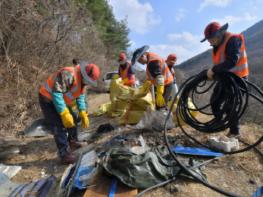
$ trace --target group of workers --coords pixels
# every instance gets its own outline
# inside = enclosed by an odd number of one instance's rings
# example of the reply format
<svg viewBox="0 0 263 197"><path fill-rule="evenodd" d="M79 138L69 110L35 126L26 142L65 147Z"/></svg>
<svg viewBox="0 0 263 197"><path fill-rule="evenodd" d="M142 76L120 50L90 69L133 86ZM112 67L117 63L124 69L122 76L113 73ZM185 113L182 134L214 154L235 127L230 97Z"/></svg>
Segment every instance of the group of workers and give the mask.
<svg viewBox="0 0 263 197"><path fill-rule="evenodd" d="M39 103L47 123L51 127L61 161L66 164L72 163L76 162L76 158L72 153L73 150L82 146L77 137L77 118L71 107L73 102L76 102L79 113L78 117L81 119L81 124L83 128L89 127L89 120L87 110L85 89L87 85L96 86L100 75L100 70L98 66L92 63L74 61L73 60L73 67L65 67L52 74L41 87L39 91ZM160 109L164 108L169 100L176 94L177 90L175 75L175 65L178 57L174 54L169 54L166 60L156 54L148 51L149 46L144 46L134 51L131 62L129 62L125 53L120 53L118 61L119 63L119 75L122 80L122 84L133 87L135 83L135 75L132 66L137 62L146 65L146 80L139 90L145 92L153 85L155 89L155 100L156 108ZM226 71L232 72L242 78L247 78L249 73L244 38L242 34L234 34L227 32L228 24L222 26L217 22L211 22L205 29L204 33L205 37L201 42L208 40L213 49L212 55L213 65L207 72L207 78L212 81L214 74ZM239 135L239 122L237 118L230 128L230 135ZM212 105L212 110L215 116L224 100L220 99ZM218 96L217 91L217 87L215 87L212 97Z"/></svg>

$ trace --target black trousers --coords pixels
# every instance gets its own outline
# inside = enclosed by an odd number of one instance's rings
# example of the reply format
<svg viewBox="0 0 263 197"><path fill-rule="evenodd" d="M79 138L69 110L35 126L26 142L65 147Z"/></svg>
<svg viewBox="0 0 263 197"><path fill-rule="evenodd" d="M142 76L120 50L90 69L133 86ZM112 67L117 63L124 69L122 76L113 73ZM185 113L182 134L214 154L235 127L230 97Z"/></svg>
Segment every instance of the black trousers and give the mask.
<svg viewBox="0 0 263 197"><path fill-rule="evenodd" d="M221 89L219 86L220 85L216 85L211 96L211 100L209 101L213 104L211 106L213 114L218 118L223 118L218 116L222 116L223 115L219 113L222 106L224 102L225 94L227 94L224 90L224 88ZM228 128L231 129L228 131L232 134L239 134L240 127L239 124L239 120L236 112L236 116L233 117L232 125ZM231 106L226 106L226 114L227 114L231 113L230 108L231 110Z"/></svg>
<svg viewBox="0 0 263 197"><path fill-rule="evenodd" d="M77 127L69 128L65 128L63 125L61 118L54 105L52 101L50 101L40 94L39 95L39 102L42 112L44 116L46 125L50 128L54 137L54 139L58 149L58 153L60 157L62 157L66 155L69 151L68 144L69 141L73 140L77 140ZM76 116L70 108L69 109L73 117L76 125L77 120Z"/></svg>

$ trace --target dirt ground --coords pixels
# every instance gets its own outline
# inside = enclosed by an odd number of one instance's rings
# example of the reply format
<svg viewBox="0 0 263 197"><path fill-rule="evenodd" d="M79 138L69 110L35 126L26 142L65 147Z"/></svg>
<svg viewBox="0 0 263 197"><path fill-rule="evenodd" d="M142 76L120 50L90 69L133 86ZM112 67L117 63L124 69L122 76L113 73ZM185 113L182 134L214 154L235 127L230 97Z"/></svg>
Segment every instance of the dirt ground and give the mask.
<svg viewBox="0 0 263 197"><path fill-rule="evenodd" d="M19 135L15 135L16 138L19 144L22 140L23 144L17 147L20 149L20 154L11 157L1 162L5 164L16 165L21 165L22 169L16 176L12 178L13 181L22 183L27 182L38 179L47 175L51 175L52 174L58 177L60 177L64 171L67 166L65 165L61 165L59 160L57 157L57 149L52 135L45 137L38 138L30 137L26 137ZM92 94L89 97L89 103L88 101L89 108L89 112L95 111L99 105L103 103L108 101L108 94L100 94L96 95Z"/></svg>
<svg viewBox="0 0 263 197"><path fill-rule="evenodd" d="M205 167L204 171L208 178L208 182L225 190L239 195L240 196L251 196L256 189L258 187L263 185L263 159L259 154L252 150L251 151L229 156L225 156L216 161L210 163ZM60 177L67 166L65 165L61 165L57 157L55 144L51 134L50 136L38 138L26 138L22 136L15 136L18 142L22 142L25 144L19 146L21 153L11 157L1 162L5 164L21 165L22 169L16 176L12 178L12 181L23 183L32 181L51 174ZM192 197L223 196L194 181L183 179L179 179L179 180L160 188L147 193L144 195L149 197L162 196L167 197L174 196L183 197L187 196ZM243 125L241 129L242 131L242 139L252 144L259 137L263 134L263 128L256 125L250 124L248 125ZM96 110L99 105L108 101L108 94L89 95L89 106L90 112ZM171 135L178 135L182 132L177 128L170 131ZM190 129L189 132L196 136L198 134ZM258 146L263 152L263 144Z"/></svg>

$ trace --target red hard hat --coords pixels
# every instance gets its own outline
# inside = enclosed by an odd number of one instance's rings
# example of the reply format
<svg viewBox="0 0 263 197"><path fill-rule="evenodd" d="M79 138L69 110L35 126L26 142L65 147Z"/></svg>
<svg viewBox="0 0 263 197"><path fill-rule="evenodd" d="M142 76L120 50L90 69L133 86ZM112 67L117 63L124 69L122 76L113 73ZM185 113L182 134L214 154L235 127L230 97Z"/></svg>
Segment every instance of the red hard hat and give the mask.
<svg viewBox="0 0 263 197"><path fill-rule="evenodd" d="M205 29L204 34L205 38L200 41L203 42L208 39L213 38L215 36L220 35L218 34L223 33L227 30L228 26L228 23L226 23L226 24L222 26L217 22L212 22L208 24Z"/></svg>
<svg viewBox="0 0 263 197"><path fill-rule="evenodd" d="M169 54L167 58L167 60L176 61L177 59L177 58L176 54Z"/></svg>
<svg viewBox="0 0 263 197"><path fill-rule="evenodd" d="M99 79L100 74L100 70L98 66L94 64L88 64L84 62L81 62L80 64L82 77L83 79L84 84L90 84L94 86L98 85L97 84L97 80Z"/></svg>
<svg viewBox="0 0 263 197"><path fill-rule="evenodd" d="M122 51L119 55L119 57L118 61L123 61L127 59L127 57L125 53L123 52Z"/></svg>
<svg viewBox="0 0 263 197"><path fill-rule="evenodd" d="M88 66L86 66L86 72L91 79L95 81L99 79L100 74L100 70L98 66L94 64L88 64Z"/></svg>

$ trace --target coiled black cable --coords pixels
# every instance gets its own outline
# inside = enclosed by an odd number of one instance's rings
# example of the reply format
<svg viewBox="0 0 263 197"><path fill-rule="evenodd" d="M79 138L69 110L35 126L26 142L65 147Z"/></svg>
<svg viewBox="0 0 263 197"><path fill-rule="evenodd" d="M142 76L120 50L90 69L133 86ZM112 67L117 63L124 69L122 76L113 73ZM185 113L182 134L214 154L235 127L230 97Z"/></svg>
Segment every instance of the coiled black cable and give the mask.
<svg viewBox="0 0 263 197"><path fill-rule="evenodd" d="M253 98L262 103L263 103L262 99L248 91L248 87L253 88L263 97L263 92L260 88L248 81L241 78L230 72L226 72L215 75L214 83L207 88L203 91L199 91L198 88L205 86L207 79L205 70L196 76L191 77L183 83L179 91L180 96L177 105L176 112L176 116L178 124L184 134L196 143L202 146L208 148L212 148L204 144L199 141L194 137L188 134L185 130L181 125L181 121L185 122L190 126L198 131L206 133L212 133L219 132L226 129L230 127L232 123L236 121L237 117L239 120L244 113L247 107L249 95ZM193 109L188 106L188 99L191 98L195 106L197 106L194 98L195 94L202 94L208 92L211 88L216 86L217 88L214 98L209 101L211 102L204 106ZM207 122L199 121L191 115L194 110L207 115L212 115L212 113L205 112L205 109L210 108L217 100L219 96L224 100L220 109L215 116ZM234 154L243 152L251 149L259 144L263 141L263 134L255 143L244 148L234 151L229 152L221 151L225 154ZM172 107L175 102L175 98L172 105ZM180 116L181 120L178 120Z"/></svg>
<svg viewBox="0 0 263 197"><path fill-rule="evenodd" d="M238 77L234 74L227 72L216 76L213 84L203 91L197 89L205 86L207 81L206 72L202 72L196 76L189 78L183 85L180 96L177 106L177 113L179 114L183 121L188 123L192 127L201 132L210 133L219 132L229 127L235 118L240 118L244 112L246 108L248 100L248 95L243 93L240 88L240 85L244 91L247 92L247 87L244 80ZM208 104L195 110L208 115L212 115L212 113L205 112L206 109L212 106L217 102L220 96L220 100L224 100L221 107L220 111L216 112L218 114L214 118L206 122L201 122L194 118L191 114L192 109L188 106L188 98L191 98L194 103L195 94L203 94L209 91L213 86L216 90L213 97Z"/></svg>
<svg viewBox="0 0 263 197"><path fill-rule="evenodd" d="M245 111L248 103L249 94L253 98L262 103L263 103L262 99L248 91L248 85L254 88L263 98L263 91L255 85L245 80L240 78L234 74L229 72L225 72L214 75L214 81L207 89L200 91L199 89L205 86L207 81L206 70L204 71L195 76L193 76L186 80L181 86L176 96L175 96L165 121L164 130L164 136L167 147L172 157L185 172L204 185L218 192L227 196L236 197L237 195L223 190L220 188L209 184L193 174L177 157L175 153L171 150L171 146L167 137L167 123L170 117L177 95L180 95L176 110L177 123L185 135L200 145L209 148L211 148L200 142L186 132L181 125L181 120L200 132L209 133L219 132L230 127L232 123L241 117ZM208 92L212 88L218 88L214 91L214 95L208 104L194 109L188 106L188 98L192 98L193 103L195 104L194 94L202 94ZM205 110L210 107L218 101L219 95L223 101L219 111L215 112L214 118L209 120L206 122L201 122L191 115L191 111L198 111L204 114L213 115ZM223 152L226 154L233 154L243 152L253 148L263 141L263 135L254 144L250 145L243 149L230 152Z"/></svg>

